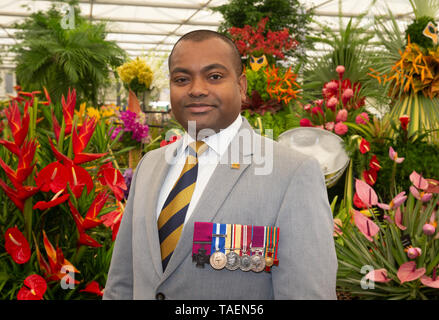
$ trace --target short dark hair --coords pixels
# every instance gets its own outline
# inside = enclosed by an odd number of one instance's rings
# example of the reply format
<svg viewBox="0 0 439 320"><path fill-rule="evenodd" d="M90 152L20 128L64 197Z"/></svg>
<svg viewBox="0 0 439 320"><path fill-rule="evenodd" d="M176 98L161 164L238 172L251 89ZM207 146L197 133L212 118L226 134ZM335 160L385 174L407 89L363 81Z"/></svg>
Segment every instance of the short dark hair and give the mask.
<svg viewBox="0 0 439 320"><path fill-rule="evenodd" d="M235 65L235 69L238 76L240 76L243 71L243 65L241 60L241 56L235 44L231 39L224 35L220 33L210 30L196 30L185 34L175 43L171 52L168 58L168 66L170 70L171 64L171 59L175 49L178 43L182 41L190 41L199 42L207 40L212 38L216 38L220 39L229 45L232 50L233 54L233 64Z"/></svg>

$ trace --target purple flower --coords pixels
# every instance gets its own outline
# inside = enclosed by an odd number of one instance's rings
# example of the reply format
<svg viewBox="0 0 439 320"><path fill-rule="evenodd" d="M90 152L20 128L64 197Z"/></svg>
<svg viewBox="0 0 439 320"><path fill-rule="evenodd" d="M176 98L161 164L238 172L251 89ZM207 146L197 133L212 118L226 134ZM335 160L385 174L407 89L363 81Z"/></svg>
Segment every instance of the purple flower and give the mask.
<svg viewBox="0 0 439 320"><path fill-rule="evenodd" d="M143 124L140 118L136 113L129 110L120 112L120 118L123 122L123 126L115 128L112 132L111 137L113 139L115 139L118 133L122 130L125 132L132 132L131 138L136 141L141 143L148 137L149 131L149 127L147 124Z"/></svg>
<svg viewBox="0 0 439 320"><path fill-rule="evenodd" d="M124 171L123 176L125 180L125 185L126 183L127 188L128 189L124 190L124 198L127 199L129 194L130 187L133 175L133 171L132 168L129 168Z"/></svg>

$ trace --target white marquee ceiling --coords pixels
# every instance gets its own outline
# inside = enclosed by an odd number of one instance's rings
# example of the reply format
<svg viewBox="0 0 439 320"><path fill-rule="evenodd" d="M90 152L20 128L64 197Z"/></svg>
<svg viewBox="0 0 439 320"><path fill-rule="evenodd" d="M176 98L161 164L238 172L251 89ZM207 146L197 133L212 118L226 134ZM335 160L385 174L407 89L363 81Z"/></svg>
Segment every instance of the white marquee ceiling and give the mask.
<svg viewBox="0 0 439 320"><path fill-rule="evenodd" d="M216 30L223 19L220 13L213 13L210 8L227 3L227 0L157 0L153 1L141 0L79 0L82 14L89 19L108 21L109 29L108 40L114 40L133 57L140 55L151 50L158 53L168 53L179 36L196 29L207 29ZM23 20L33 12L48 9L54 1L44 0L0 0L0 52L3 62L2 68L13 68L13 54L7 51L7 47L15 43L14 34L16 30L10 27L13 23ZM314 8L315 18L319 22L334 28L338 26L340 4L344 22L364 11L368 8L372 0L353 1L349 0L298 0L308 9ZM409 0L378 0L376 4L368 13L365 23L375 15L385 13L386 4L390 7L393 13L398 19L399 23L404 24L412 17L412 11ZM313 30L318 32L319 28L317 24L313 24Z"/></svg>

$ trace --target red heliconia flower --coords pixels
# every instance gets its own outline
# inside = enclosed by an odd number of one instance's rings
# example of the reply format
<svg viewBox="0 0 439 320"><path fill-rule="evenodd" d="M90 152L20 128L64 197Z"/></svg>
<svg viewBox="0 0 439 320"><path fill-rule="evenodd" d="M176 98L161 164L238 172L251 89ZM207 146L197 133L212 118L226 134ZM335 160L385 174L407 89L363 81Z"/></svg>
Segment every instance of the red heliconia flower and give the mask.
<svg viewBox="0 0 439 320"><path fill-rule="evenodd" d="M93 154L87 153L81 153L86 147L88 143L94 132L97 123L95 118L91 118L91 119L87 117L79 128L80 129L73 130L72 134L73 134L72 138L74 157L74 163L79 164L95 160L102 157L108 153Z"/></svg>
<svg viewBox="0 0 439 320"><path fill-rule="evenodd" d="M12 102L9 108L5 110L5 114L8 120L9 127L12 133L15 145L18 147L20 147L24 141L28 132L29 124L30 119L29 114L26 109L24 112L23 118L22 118L17 102Z"/></svg>
<svg viewBox="0 0 439 320"><path fill-rule="evenodd" d="M70 274L71 272L80 273L64 256L60 248L55 249L49 240L44 230L43 231L43 241L45 249L49 262L46 261L39 250L38 246L36 246L36 251L41 270L43 270L48 281L56 281L66 279L66 283L72 282L79 285L79 281L73 280Z"/></svg>
<svg viewBox="0 0 439 320"><path fill-rule="evenodd" d="M17 300L42 300L43 296L47 289L47 284L45 280L40 275L34 274L27 277L24 281L24 285L19 291L17 295Z"/></svg>
<svg viewBox="0 0 439 320"><path fill-rule="evenodd" d="M124 197L123 190L127 189L123 176L120 171L114 168L112 162L108 162L101 166L99 170L98 175L99 182L103 185L108 185L113 192L117 200L121 201Z"/></svg>
<svg viewBox="0 0 439 320"><path fill-rule="evenodd" d="M63 114L65 122L65 135L67 135L71 133L72 129L74 113L74 109L76 104L76 91L74 88L72 91L69 89L67 100L67 102L63 94L62 98L62 102Z"/></svg>
<svg viewBox="0 0 439 320"><path fill-rule="evenodd" d="M95 281L93 281L88 284L87 285L85 289L80 290L80 292L86 292L95 294L102 297L104 293L104 289L101 289L99 283Z"/></svg>
<svg viewBox="0 0 439 320"><path fill-rule="evenodd" d="M49 94L46 88L47 87L43 87L44 92L45 94L45 98L46 96L47 101L41 101L41 104L49 106L51 103L52 105L52 102Z"/></svg>
<svg viewBox="0 0 439 320"><path fill-rule="evenodd" d="M370 144L367 140L366 141L363 137L360 143L359 149L362 154L364 154L370 151Z"/></svg>
<svg viewBox="0 0 439 320"><path fill-rule="evenodd" d="M109 213L102 216L102 218L104 225L112 229L112 241L115 241L120 225L122 218L124 210L123 206L122 206L121 202L118 202L119 208Z"/></svg>
<svg viewBox="0 0 439 320"><path fill-rule="evenodd" d="M1 179L0 180L0 186L4 191L5 193L17 207L19 210L23 212L24 208L24 203L28 198L32 196L39 191L38 187L26 186L20 186L14 190L14 189L10 187Z"/></svg>
<svg viewBox="0 0 439 320"><path fill-rule="evenodd" d="M16 263L21 264L28 262L30 258L31 254L30 246L28 242L24 236L17 227L13 227L6 230L5 235L5 247L6 251L10 254L12 258Z"/></svg>

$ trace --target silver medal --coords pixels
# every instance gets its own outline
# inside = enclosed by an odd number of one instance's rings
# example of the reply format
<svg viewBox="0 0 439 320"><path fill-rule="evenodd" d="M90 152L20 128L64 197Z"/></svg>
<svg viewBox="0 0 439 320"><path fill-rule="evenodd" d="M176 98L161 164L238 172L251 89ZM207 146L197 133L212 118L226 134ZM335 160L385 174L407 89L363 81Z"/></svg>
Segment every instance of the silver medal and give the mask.
<svg viewBox="0 0 439 320"><path fill-rule="evenodd" d="M240 267L241 270L246 272L251 270L252 263L251 262L251 257L249 256L250 255L244 254L241 256Z"/></svg>
<svg viewBox="0 0 439 320"><path fill-rule="evenodd" d="M232 271L238 269L240 266L240 256L236 253L233 251L231 251L226 255L227 259L226 268Z"/></svg>
<svg viewBox="0 0 439 320"><path fill-rule="evenodd" d="M264 270L265 266L265 258L258 254L254 254L256 255L251 256L251 270L255 272L260 272Z"/></svg>

